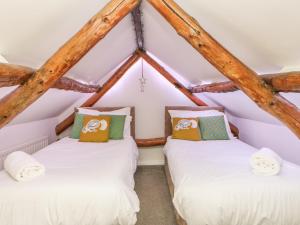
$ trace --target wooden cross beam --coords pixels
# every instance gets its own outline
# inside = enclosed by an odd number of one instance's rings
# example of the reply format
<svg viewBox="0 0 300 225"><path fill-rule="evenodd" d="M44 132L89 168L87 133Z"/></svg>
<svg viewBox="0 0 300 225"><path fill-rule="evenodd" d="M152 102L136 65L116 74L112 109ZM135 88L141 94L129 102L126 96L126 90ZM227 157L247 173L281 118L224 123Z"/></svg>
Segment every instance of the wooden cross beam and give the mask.
<svg viewBox="0 0 300 225"><path fill-rule="evenodd" d="M0 87L6 87L10 86L21 85L25 83L34 73L37 70L35 70L31 68L18 65L6 64L1 64L0 62ZM56 83L50 88L54 88L64 90L68 90L77 92L88 93L92 93L98 91L101 87L98 85L91 85L87 84L65 77L62 77L56 81Z"/></svg>
<svg viewBox="0 0 300 225"><path fill-rule="evenodd" d="M88 21L86 25L68 41L52 56L48 60L43 66L39 69L23 84L7 96L0 100L0 128L7 124L16 116L25 109L47 91L60 78L70 69L93 47L123 18L129 13L139 4L139 0L111 0L104 8Z"/></svg>
<svg viewBox="0 0 300 225"><path fill-rule="evenodd" d="M234 82L234 84L254 101L257 105L283 122L300 138L300 110L294 105L279 95L275 94L270 86L265 83L258 75L233 55L204 30L195 19L190 16L178 5L172 0L147 0L151 5L158 10L161 15L171 24L178 34L188 41L192 46L218 70L229 79Z"/></svg>
<svg viewBox="0 0 300 225"><path fill-rule="evenodd" d="M260 76L264 81L265 82L271 86L275 92L300 92L300 72L289 72L287 73L270 74L264 75L260 75ZM209 92L218 93L222 93L235 91L240 89L235 85L235 83L231 81L226 81L228 82L218 82L209 84L193 86L190 90L194 93Z"/></svg>
<svg viewBox="0 0 300 225"><path fill-rule="evenodd" d="M142 17L141 7L141 3L131 12L132 18L132 19L135 31L136 38L136 42L138 49L143 50L144 50L144 41L143 26L141 17Z"/></svg>
<svg viewBox="0 0 300 225"><path fill-rule="evenodd" d="M83 103L80 107L91 107L105 95L120 79L131 67L140 57L138 53L136 51L130 58L126 60L127 61L120 66L120 67L112 76L102 87L99 91L90 97L87 101ZM61 133L73 124L75 116L75 113L73 113L70 115L56 126L55 130L57 135L61 134Z"/></svg>

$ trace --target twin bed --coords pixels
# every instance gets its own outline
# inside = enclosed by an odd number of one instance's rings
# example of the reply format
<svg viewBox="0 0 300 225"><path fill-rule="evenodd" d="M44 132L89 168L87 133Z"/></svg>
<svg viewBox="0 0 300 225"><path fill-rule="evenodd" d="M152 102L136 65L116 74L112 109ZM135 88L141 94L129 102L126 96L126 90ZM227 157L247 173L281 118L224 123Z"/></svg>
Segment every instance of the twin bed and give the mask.
<svg viewBox="0 0 300 225"><path fill-rule="evenodd" d="M46 175L29 182L15 182L5 171L0 171L0 225L7 225L132 225L136 223L136 214L139 210L139 201L134 189L134 175L137 164L138 151L134 138L134 121L131 126L131 136L120 140L111 140L106 143L87 143L66 137L34 154L34 157L46 167ZM249 158L256 149L233 137L229 140L207 141L189 141L170 138L171 132L171 120L168 110L174 109L198 111L203 110L223 110L222 108L198 107L166 107L165 132L167 142L164 148L166 159L165 171L173 200L178 225L300 225L300 172L299 167L291 163L285 162L279 176L265 177L259 177L252 174L249 165ZM99 111L109 111L117 108L98 108ZM134 108L131 108L131 115L134 119Z"/></svg>
<svg viewBox="0 0 300 225"><path fill-rule="evenodd" d="M136 222L136 214L139 210L139 201L134 189L134 175L137 164L138 150L134 138L134 122L131 122L131 137L127 137L122 140L111 140L106 143L96 143L78 142L78 140L66 137L34 154L34 157L46 167L46 175L38 178L29 182L16 182L4 171L0 171L0 225L99 225L134 225ZM117 108L96 108L100 111L107 111L114 110ZM134 108L131 108L131 115L134 121Z"/></svg>
<svg viewBox="0 0 300 225"><path fill-rule="evenodd" d="M257 149L246 144L236 138L232 138L228 140L200 141L190 141L173 139L170 137L171 133L171 120L168 110L185 110L196 111L216 109L222 111L222 108L200 107L166 107L165 135L167 140L164 150L167 162L165 168L167 178L175 209L176 217L178 224L183 225L294 225L300 225L300 170L298 166L288 162L284 162L279 176L262 177L256 176L252 173L249 163L250 157Z"/></svg>

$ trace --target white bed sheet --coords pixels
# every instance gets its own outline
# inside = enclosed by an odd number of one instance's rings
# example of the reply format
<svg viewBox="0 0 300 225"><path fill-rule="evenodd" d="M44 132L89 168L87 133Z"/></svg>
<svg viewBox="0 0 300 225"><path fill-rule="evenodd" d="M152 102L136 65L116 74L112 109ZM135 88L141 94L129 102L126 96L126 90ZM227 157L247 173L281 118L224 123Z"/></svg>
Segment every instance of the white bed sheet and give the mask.
<svg viewBox="0 0 300 225"><path fill-rule="evenodd" d="M180 140L175 140L169 138L164 150L168 160L171 176L175 187L173 203L179 214L187 221L188 225L300 225L300 167L291 163L284 161L279 176L261 177L253 175L249 164L249 160L251 155L256 149L238 140L214 141L204 141L196 142Z"/></svg>
<svg viewBox="0 0 300 225"><path fill-rule="evenodd" d="M123 140L113 141L106 143L83 143L71 138L65 138L49 146L33 155L37 160L45 165L46 169L45 175L29 182L16 182L4 171L0 171L0 225L120 225L133 225L136 221L136 214L139 210L139 201L134 190L134 173L136 169L138 153L138 149L134 140L130 137Z"/></svg>

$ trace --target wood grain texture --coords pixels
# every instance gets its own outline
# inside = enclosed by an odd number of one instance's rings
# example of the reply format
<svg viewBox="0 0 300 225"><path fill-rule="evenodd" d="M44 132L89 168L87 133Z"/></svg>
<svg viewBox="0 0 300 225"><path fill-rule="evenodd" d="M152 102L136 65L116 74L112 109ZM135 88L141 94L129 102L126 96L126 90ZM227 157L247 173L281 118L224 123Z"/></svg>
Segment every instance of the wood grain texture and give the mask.
<svg viewBox="0 0 300 225"><path fill-rule="evenodd" d="M169 169L167 158L165 156L165 162L164 169L167 180L167 182L171 197L172 197L173 200L174 196L174 186ZM176 219L177 225L187 225L186 221L180 216L174 206L173 204L173 208Z"/></svg>
<svg viewBox="0 0 300 225"><path fill-rule="evenodd" d="M79 32L77 33L68 41L53 55L49 58L47 62L30 77L25 83L21 85L15 90L0 101L0 128L8 123L17 115L25 109L49 89L61 77L74 65L111 30L116 24L136 7L140 0L111 0L105 7L85 24Z"/></svg>
<svg viewBox="0 0 300 225"><path fill-rule="evenodd" d="M90 107L92 106L98 101L110 90L131 67L140 57L138 53L134 53L131 57L124 62L120 67L112 76L109 80L105 82L105 83L100 90L91 96L88 100L83 103L80 107ZM75 116L75 113L73 113L70 115L56 126L55 131L56 129L56 134L58 135L61 133L73 124Z"/></svg>
<svg viewBox="0 0 300 225"><path fill-rule="evenodd" d="M260 79L261 78L268 84L272 87L273 91L278 92L300 92L300 72L296 71L298 72L279 73L275 74L270 74L260 75ZM219 82L208 84L202 85L198 85L190 89L192 93L210 92L217 93L221 93L232 92L240 89L235 84L235 83L231 81L226 81L228 82Z"/></svg>
<svg viewBox="0 0 300 225"><path fill-rule="evenodd" d="M4 87L17 85L22 84L27 80L34 74L35 70L31 68L19 65L16 65L4 63L0 63L0 87Z"/></svg>
<svg viewBox="0 0 300 225"><path fill-rule="evenodd" d="M138 52L143 59L147 62L164 77L180 91L193 102L197 105L200 106L206 106L207 104L205 103L196 96L189 90L176 79L163 67L145 52L141 51L138 51Z"/></svg>
<svg viewBox="0 0 300 225"><path fill-rule="evenodd" d="M293 104L289 102L281 96L274 93L272 88L265 82L253 71L228 51L201 27L197 21L186 13L183 9L172 0L148 0L149 3L170 23L180 36L181 36L188 42L207 60L225 76L235 83L237 87L241 90L260 107L274 116L285 124L300 138L300 110Z"/></svg>
<svg viewBox="0 0 300 225"><path fill-rule="evenodd" d="M135 31L136 41L136 42L138 49L143 50L144 50L144 36L143 27L142 18L141 3L131 12L132 18L132 19Z"/></svg>
<svg viewBox="0 0 300 225"><path fill-rule="evenodd" d="M93 93L98 91L102 88L101 87L100 85L93 85L87 84L71 79L67 77L61 77L54 85L52 88L53 88L70 91L85 93Z"/></svg>
<svg viewBox="0 0 300 225"><path fill-rule="evenodd" d="M137 144L138 147L151 147L165 145L166 141L166 138L164 137L159 137L161 138L157 138L141 139L137 139L135 140Z"/></svg>

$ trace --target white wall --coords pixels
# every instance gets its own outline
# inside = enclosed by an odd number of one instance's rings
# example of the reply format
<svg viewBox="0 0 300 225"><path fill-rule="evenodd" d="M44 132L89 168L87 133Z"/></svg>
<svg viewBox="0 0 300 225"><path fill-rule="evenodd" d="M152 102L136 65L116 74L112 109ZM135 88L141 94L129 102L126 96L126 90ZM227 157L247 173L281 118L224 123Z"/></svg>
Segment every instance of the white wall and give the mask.
<svg viewBox="0 0 300 225"><path fill-rule="evenodd" d="M141 94L139 83L139 79L141 76L141 61L138 61L125 75L95 106L135 106L136 114L136 134L137 138L143 138L164 137L164 107L167 105L181 105L194 106L194 104L164 78L145 62L144 63L144 75L147 80L145 91ZM140 157L139 164L163 164L163 155L160 147L152 148L142 149L140 152Z"/></svg>
<svg viewBox="0 0 300 225"><path fill-rule="evenodd" d="M265 147L269 147L278 153L282 157L287 160L295 163L300 165L300 140L286 127L281 125L273 124L266 123L232 116L230 118L233 123L239 128L240 134L240 139L245 142L257 148Z"/></svg>
<svg viewBox="0 0 300 225"><path fill-rule="evenodd" d="M31 122L27 123L12 125L7 126L1 129L0 130L0 151L10 147L17 146L19 145L38 138L40 137L47 136L49 137L49 143L51 143L56 140L55 130L54 130L57 123L57 119L55 118L49 118L51 119L46 119L44 120Z"/></svg>

